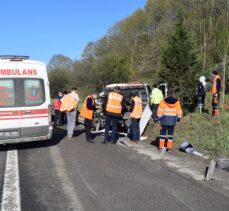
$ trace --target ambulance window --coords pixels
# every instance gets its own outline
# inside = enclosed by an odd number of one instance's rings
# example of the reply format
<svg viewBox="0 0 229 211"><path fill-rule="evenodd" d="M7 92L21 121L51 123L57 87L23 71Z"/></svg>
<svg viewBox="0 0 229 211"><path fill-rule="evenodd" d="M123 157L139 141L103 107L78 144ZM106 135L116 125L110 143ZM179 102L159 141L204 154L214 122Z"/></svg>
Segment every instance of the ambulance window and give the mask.
<svg viewBox="0 0 229 211"><path fill-rule="evenodd" d="M45 100L44 89L44 85L43 80L39 79L25 79L24 82L24 100L25 98L24 104L27 106L32 106L41 105Z"/></svg>
<svg viewBox="0 0 229 211"><path fill-rule="evenodd" d="M0 107L7 107L14 106L15 104L14 84L14 80L12 79L0 79Z"/></svg>

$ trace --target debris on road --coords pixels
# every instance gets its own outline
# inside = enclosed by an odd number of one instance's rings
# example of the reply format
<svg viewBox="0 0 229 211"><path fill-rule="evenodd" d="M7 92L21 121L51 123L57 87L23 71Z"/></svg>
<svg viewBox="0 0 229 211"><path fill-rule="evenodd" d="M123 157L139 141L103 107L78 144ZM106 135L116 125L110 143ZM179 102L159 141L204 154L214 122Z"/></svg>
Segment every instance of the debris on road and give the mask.
<svg viewBox="0 0 229 211"><path fill-rule="evenodd" d="M227 158L220 158L222 159L218 159L216 162L216 167L224 170L229 171L229 159Z"/></svg>
<svg viewBox="0 0 229 211"><path fill-rule="evenodd" d="M207 168L206 177L205 175L205 180L208 181L212 179L213 177L214 172L216 165L216 163L214 159L212 159L208 167Z"/></svg>
<svg viewBox="0 0 229 211"><path fill-rule="evenodd" d="M188 141L184 141L180 146L180 150L189 154L196 155L205 159L209 159L209 157L207 156L205 156L201 153L195 150L192 144Z"/></svg>

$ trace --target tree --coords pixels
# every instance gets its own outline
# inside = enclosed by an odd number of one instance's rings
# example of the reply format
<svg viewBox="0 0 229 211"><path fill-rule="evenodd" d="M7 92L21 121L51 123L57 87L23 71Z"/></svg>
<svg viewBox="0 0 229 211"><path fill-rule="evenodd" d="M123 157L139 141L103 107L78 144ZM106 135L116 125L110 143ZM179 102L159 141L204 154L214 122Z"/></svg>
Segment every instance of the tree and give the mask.
<svg viewBox="0 0 229 211"><path fill-rule="evenodd" d="M162 51L161 62L161 68L159 74L160 78L166 82L175 89L179 94L184 108L190 110L194 109L195 103L194 105L195 100L197 79L199 70L199 66L200 62L196 59L198 58L197 54L196 45L191 34L188 30L186 26L182 15L180 13L177 17L177 21L174 28L174 32L169 36L167 44Z"/></svg>
<svg viewBox="0 0 229 211"><path fill-rule="evenodd" d="M51 96L54 97L56 96L59 91L69 91L72 85L73 85L72 80L72 76L70 71L59 69L55 69L54 71L50 71L48 74L49 77L50 87Z"/></svg>
<svg viewBox="0 0 229 211"><path fill-rule="evenodd" d="M50 60L47 67L49 72L50 71L57 69L68 70L72 70L73 61L70 58L60 54L56 55L54 55Z"/></svg>
<svg viewBox="0 0 229 211"><path fill-rule="evenodd" d="M110 83L123 83L128 81L129 80L130 72L129 64L125 56L116 54L109 54L103 57L102 57L100 61L98 61L96 69L96 73L98 81L98 85L102 86L106 85Z"/></svg>
<svg viewBox="0 0 229 211"><path fill-rule="evenodd" d="M72 76L73 65L73 61L69 58L63 55L54 55L50 60L48 66L48 73L50 84L50 88L51 96L54 97L58 92L59 91L69 90L73 83Z"/></svg>

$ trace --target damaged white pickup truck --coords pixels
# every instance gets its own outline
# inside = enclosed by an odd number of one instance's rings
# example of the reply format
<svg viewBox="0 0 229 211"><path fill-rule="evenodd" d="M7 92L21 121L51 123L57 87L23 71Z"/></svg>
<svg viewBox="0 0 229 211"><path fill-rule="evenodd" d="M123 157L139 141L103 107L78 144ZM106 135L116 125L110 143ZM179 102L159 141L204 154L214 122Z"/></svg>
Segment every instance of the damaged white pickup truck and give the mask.
<svg viewBox="0 0 229 211"><path fill-rule="evenodd" d="M119 134L120 133L126 134L130 125L130 115L127 108L128 104L128 102L130 102L129 94L132 92L137 92L141 98L143 103L143 115L140 122L140 134L142 135L151 117L152 113L149 105L150 103L150 97L151 89L149 85L148 84L140 83L127 83L123 84L110 84L106 86L104 90L96 101L96 104L102 106L104 103L105 96L111 91L112 91L115 86L119 86L121 94L123 95L127 105L123 107L122 113L122 117L119 122L118 127ZM93 129L92 133L100 133L104 132L104 114L102 109L98 109L95 113L94 115L93 124ZM159 88L161 89L163 93L166 93L167 89L167 88L166 84L160 84ZM83 124L84 120L79 117L78 121Z"/></svg>

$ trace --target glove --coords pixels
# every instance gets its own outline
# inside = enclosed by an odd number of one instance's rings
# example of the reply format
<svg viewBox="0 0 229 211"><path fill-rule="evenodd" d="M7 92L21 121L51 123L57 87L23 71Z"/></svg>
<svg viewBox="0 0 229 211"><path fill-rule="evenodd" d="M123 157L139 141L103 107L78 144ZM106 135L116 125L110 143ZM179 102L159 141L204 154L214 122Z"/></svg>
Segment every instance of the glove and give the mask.
<svg viewBox="0 0 229 211"><path fill-rule="evenodd" d="M180 122L181 120L181 118L177 118L177 122Z"/></svg>

